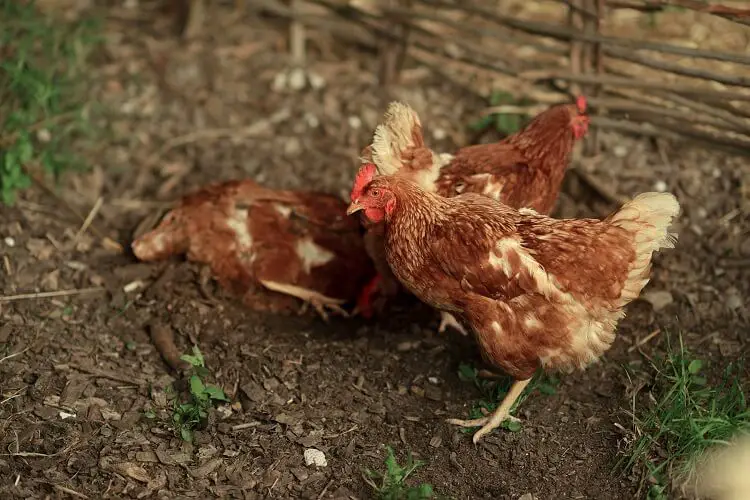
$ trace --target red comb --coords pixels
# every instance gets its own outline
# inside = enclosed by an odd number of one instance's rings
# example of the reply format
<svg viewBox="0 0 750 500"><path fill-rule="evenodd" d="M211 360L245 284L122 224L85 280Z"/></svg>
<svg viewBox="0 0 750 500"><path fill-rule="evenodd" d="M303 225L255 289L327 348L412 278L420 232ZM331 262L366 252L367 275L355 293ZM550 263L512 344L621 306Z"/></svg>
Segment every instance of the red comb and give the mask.
<svg viewBox="0 0 750 500"><path fill-rule="evenodd" d="M577 97L576 101L576 105L578 110L578 112L582 114L586 112L587 106L587 102L586 98L582 95Z"/></svg>
<svg viewBox="0 0 750 500"><path fill-rule="evenodd" d="M365 163L359 170L355 178L353 187L350 196L350 201L354 201L360 197L365 187L374 178L376 171L376 166L372 163Z"/></svg>

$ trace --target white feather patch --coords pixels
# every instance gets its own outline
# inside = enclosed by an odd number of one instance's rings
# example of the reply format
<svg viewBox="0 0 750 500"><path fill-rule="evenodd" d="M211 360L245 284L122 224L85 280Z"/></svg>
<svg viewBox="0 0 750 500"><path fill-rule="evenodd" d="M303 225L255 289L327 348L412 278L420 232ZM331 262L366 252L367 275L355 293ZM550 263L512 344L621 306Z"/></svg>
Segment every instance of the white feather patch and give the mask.
<svg viewBox="0 0 750 500"><path fill-rule="evenodd" d="M310 238L302 238L297 241L296 248L296 253L300 258L304 269L307 274L311 273L311 268L327 264L335 257L335 254L317 244Z"/></svg>

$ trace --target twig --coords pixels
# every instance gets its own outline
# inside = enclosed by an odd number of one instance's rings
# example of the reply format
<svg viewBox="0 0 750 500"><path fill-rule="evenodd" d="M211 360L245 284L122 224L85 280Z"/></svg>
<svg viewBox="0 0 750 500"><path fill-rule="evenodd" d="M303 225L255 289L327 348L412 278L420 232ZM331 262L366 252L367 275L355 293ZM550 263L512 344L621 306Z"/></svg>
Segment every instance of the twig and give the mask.
<svg viewBox="0 0 750 500"><path fill-rule="evenodd" d="M97 214L101 208L103 203L103 197L98 197L98 198L73 239L71 243L75 244L92 223Z"/></svg>
<svg viewBox="0 0 750 500"><path fill-rule="evenodd" d="M634 351L642 346L661 333L661 330L658 328L646 336L639 340L632 346L627 349L629 353Z"/></svg>
<svg viewBox="0 0 750 500"><path fill-rule="evenodd" d="M320 494L318 495L317 500L321 500L324 496L327 491L331 485L333 483L334 479L330 479L324 487Z"/></svg>
<svg viewBox="0 0 750 500"><path fill-rule="evenodd" d="M460 10L481 16L506 26L533 34L565 40L574 40L611 45L617 45L634 49L658 51L664 53L729 62L746 65L750 65L750 56L740 54L719 52L707 50L694 49L668 44L625 38L575 32L569 29L548 23L526 21L503 15L467 2L451 3L444 0L419 0L423 4L433 7Z"/></svg>
<svg viewBox="0 0 750 500"><path fill-rule="evenodd" d="M21 355L26 352L30 349L30 345L24 349L20 351L6 356L2 358L0 358L0 363L1 363L9 359L11 359L17 356Z"/></svg>
<svg viewBox="0 0 750 500"><path fill-rule="evenodd" d="M107 291L105 287L90 287L88 288L63 290L44 292L39 292L4 296L0 296L0 302L10 302L20 300L57 297L77 295Z"/></svg>
<svg viewBox="0 0 750 500"><path fill-rule="evenodd" d="M130 385L147 386L148 382L133 376L123 376L109 370L74 364L70 364L69 366L80 371L97 377L104 378Z"/></svg>
<svg viewBox="0 0 750 500"><path fill-rule="evenodd" d="M740 86L750 88L750 78L738 75L723 73L716 73L705 70L689 67L649 58L630 50L613 47L604 48L605 55L658 70L670 72L678 75L718 82L728 85Z"/></svg>
<svg viewBox="0 0 750 500"><path fill-rule="evenodd" d="M78 492L63 486L59 485L54 485L55 489L61 492L66 493L79 498L88 499L89 497L84 494Z"/></svg>
<svg viewBox="0 0 750 500"><path fill-rule="evenodd" d="M658 12L663 11L665 7L672 6L679 6L697 12L710 14L730 21L745 25L750 25L750 20L746 19L750 14L750 9L741 9L714 4L710 5L703 2L692 0L645 0L646 4L620 0L609 0L606 5L613 9L630 9L645 12Z"/></svg>
<svg viewBox="0 0 750 500"><path fill-rule="evenodd" d="M577 74L556 70L533 70L518 74L521 79L532 80L557 79L583 83L595 83L634 88L648 88L664 90L682 94L697 95L719 99L731 100L750 101L750 95L738 92L713 90L684 84L668 83L621 77L609 75Z"/></svg>
<svg viewBox="0 0 750 500"><path fill-rule="evenodd" d="M77 218L83 223L85 219L82 215L65 200L59 196L40 178L24 167L22 167L27 175L46 193L51 197L65 209ZM121 245L103 234L92 221L89 226L91 230L97 237L101 239L103 244L108 247L116 250L120 252L124 251Z"/></svg>

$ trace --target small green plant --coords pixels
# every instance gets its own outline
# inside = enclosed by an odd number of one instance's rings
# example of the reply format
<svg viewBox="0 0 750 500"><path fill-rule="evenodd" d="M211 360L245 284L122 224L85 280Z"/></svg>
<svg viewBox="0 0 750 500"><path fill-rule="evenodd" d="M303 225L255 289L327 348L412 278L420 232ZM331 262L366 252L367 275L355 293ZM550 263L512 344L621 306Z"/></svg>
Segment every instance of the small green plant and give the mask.
<svg viewBox="0 0 750 500"><path fill-rule="evenodd" d="M720 382L711 386L703 374L704 362L689 353L680 337L679 349L675 350L669 344L665 356L653 363L653 382L650 396L651 404L632 415L635 427L633 438L628 444L618 465L628 472L639 466L644 468L651 483L647 492L647 498L651 500L665 500L671 480L687 476L695 465L695 461L708 447L728 442L737 432L750 432L750 413L741 382L743 371L743 361L729 363L723 371Z"/></svg>
<svg viewBox="0 0 750 500"><path fill-rule="evenodd" d="M474 403L469 413L469 419L480 418L495 410L507 393L513 381L511 377L504 377L496 381L483 379L479 375L477 368L469 364L461 363L459 367L458 374L460 380L473 383L482 395L482 398ZM541 394L550 395L555 394L559 379L540 371L535 376L532 381L517 400L511 410L512 411L531 394L534 390L538 390ZM505 420L500 427L513 432L519 432L522 425L517 421ZM471 428L463 428L463 433L476 432Z"/></svg>
<svg viewBox="0 0 750 500"><path fill-rule="evenodd" d="M203 380L209 373L205 366L205 360L199 348L194 346L192 355L182 355L180 358L191 365L193 372L189 379L189 399L183 403L175 394L173 400L173 413L172 418L175 428L175 432L185 441L192 442L194 430L201 427L205 424L209 411L216 402L225 402L229 400L221 388L205 384Z"/></svg>
<svg viewBox="0 0 750 500"><path fill-rule="evenodd" d="M41 165L45 171L56 177L64 171L83 166L72 151L71 144L74 139L92 131L88 120L89 109L84 104L85 94L81 91L79 78L90 50L100 40L95 36L96 26L92 19L71 23L52 20L38 11L33 1L0 0L0 107L3 111L0 115L0 203L9 205L14 202L17 191L27 188L31 181L28 174L28 166Z"/></svg>
<svg viewBox="0 0 750 500"><path fill-rule="evenodd" d="M409 486L405 484L408 477L417 469L425 464L425 462L413 459L411 452L407 453L406 463L402 466L398 464L392 448L387 446L387 456L385 461L386 469L383 473L365 469L365 479L375 491L377 500L419 500L436 498L432 485L424 483L417 486ZM379 486L376 481L380 482Z"/></svg>
<svg viewBox="0 0 750 500"><path fill-rule="evenodd" d="M469 128L474 131L479 132L492 128L506 135L510 135L520 130L524 123L525 115L510 113L491 113L470 124ZM526 99L515 100L512 94L495 90L490 97L490 106L513 105L524 106L532 103Z"/></svg>

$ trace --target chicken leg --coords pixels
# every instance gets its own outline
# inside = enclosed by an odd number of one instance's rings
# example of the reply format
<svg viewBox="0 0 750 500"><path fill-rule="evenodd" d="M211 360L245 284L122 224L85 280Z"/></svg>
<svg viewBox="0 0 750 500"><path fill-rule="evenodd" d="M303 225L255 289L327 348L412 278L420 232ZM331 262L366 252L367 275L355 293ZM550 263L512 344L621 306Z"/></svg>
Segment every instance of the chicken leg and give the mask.
<svg viewBox="0 0 750 500"><path fill-rule="evenodd" d="M262 285L270 290L299 298L305 303L304 307L311 305L326 323L329 318L328 311L347 317L350 315L340 306L346 301L325 296L317 292L293 285L265 280L259 280Z"/></svg>
<svg viewBox="0 0 750 500"><path fill-rule="evenodd" d="M488 417L467 420L457 419L448 419L447 423L464 427L472 427L483 426L473 436L472 440L475 445L482 437L501 425L503 421L507 420L518 421L519 419L510 415L510 410L523 391L530 382L531 378L524 380L515 380L510 389L501 403L492 414Z"/></svg>
<svg viewBox="0 0 750 500"><path fill-rule="evenodd" d="M463 327L453 315L449 313L444 311L440 311L441 319L438 329L438 333L444 333L448 326L455 328L462 336L467 336L468 334L467 330Z"/></svg>

